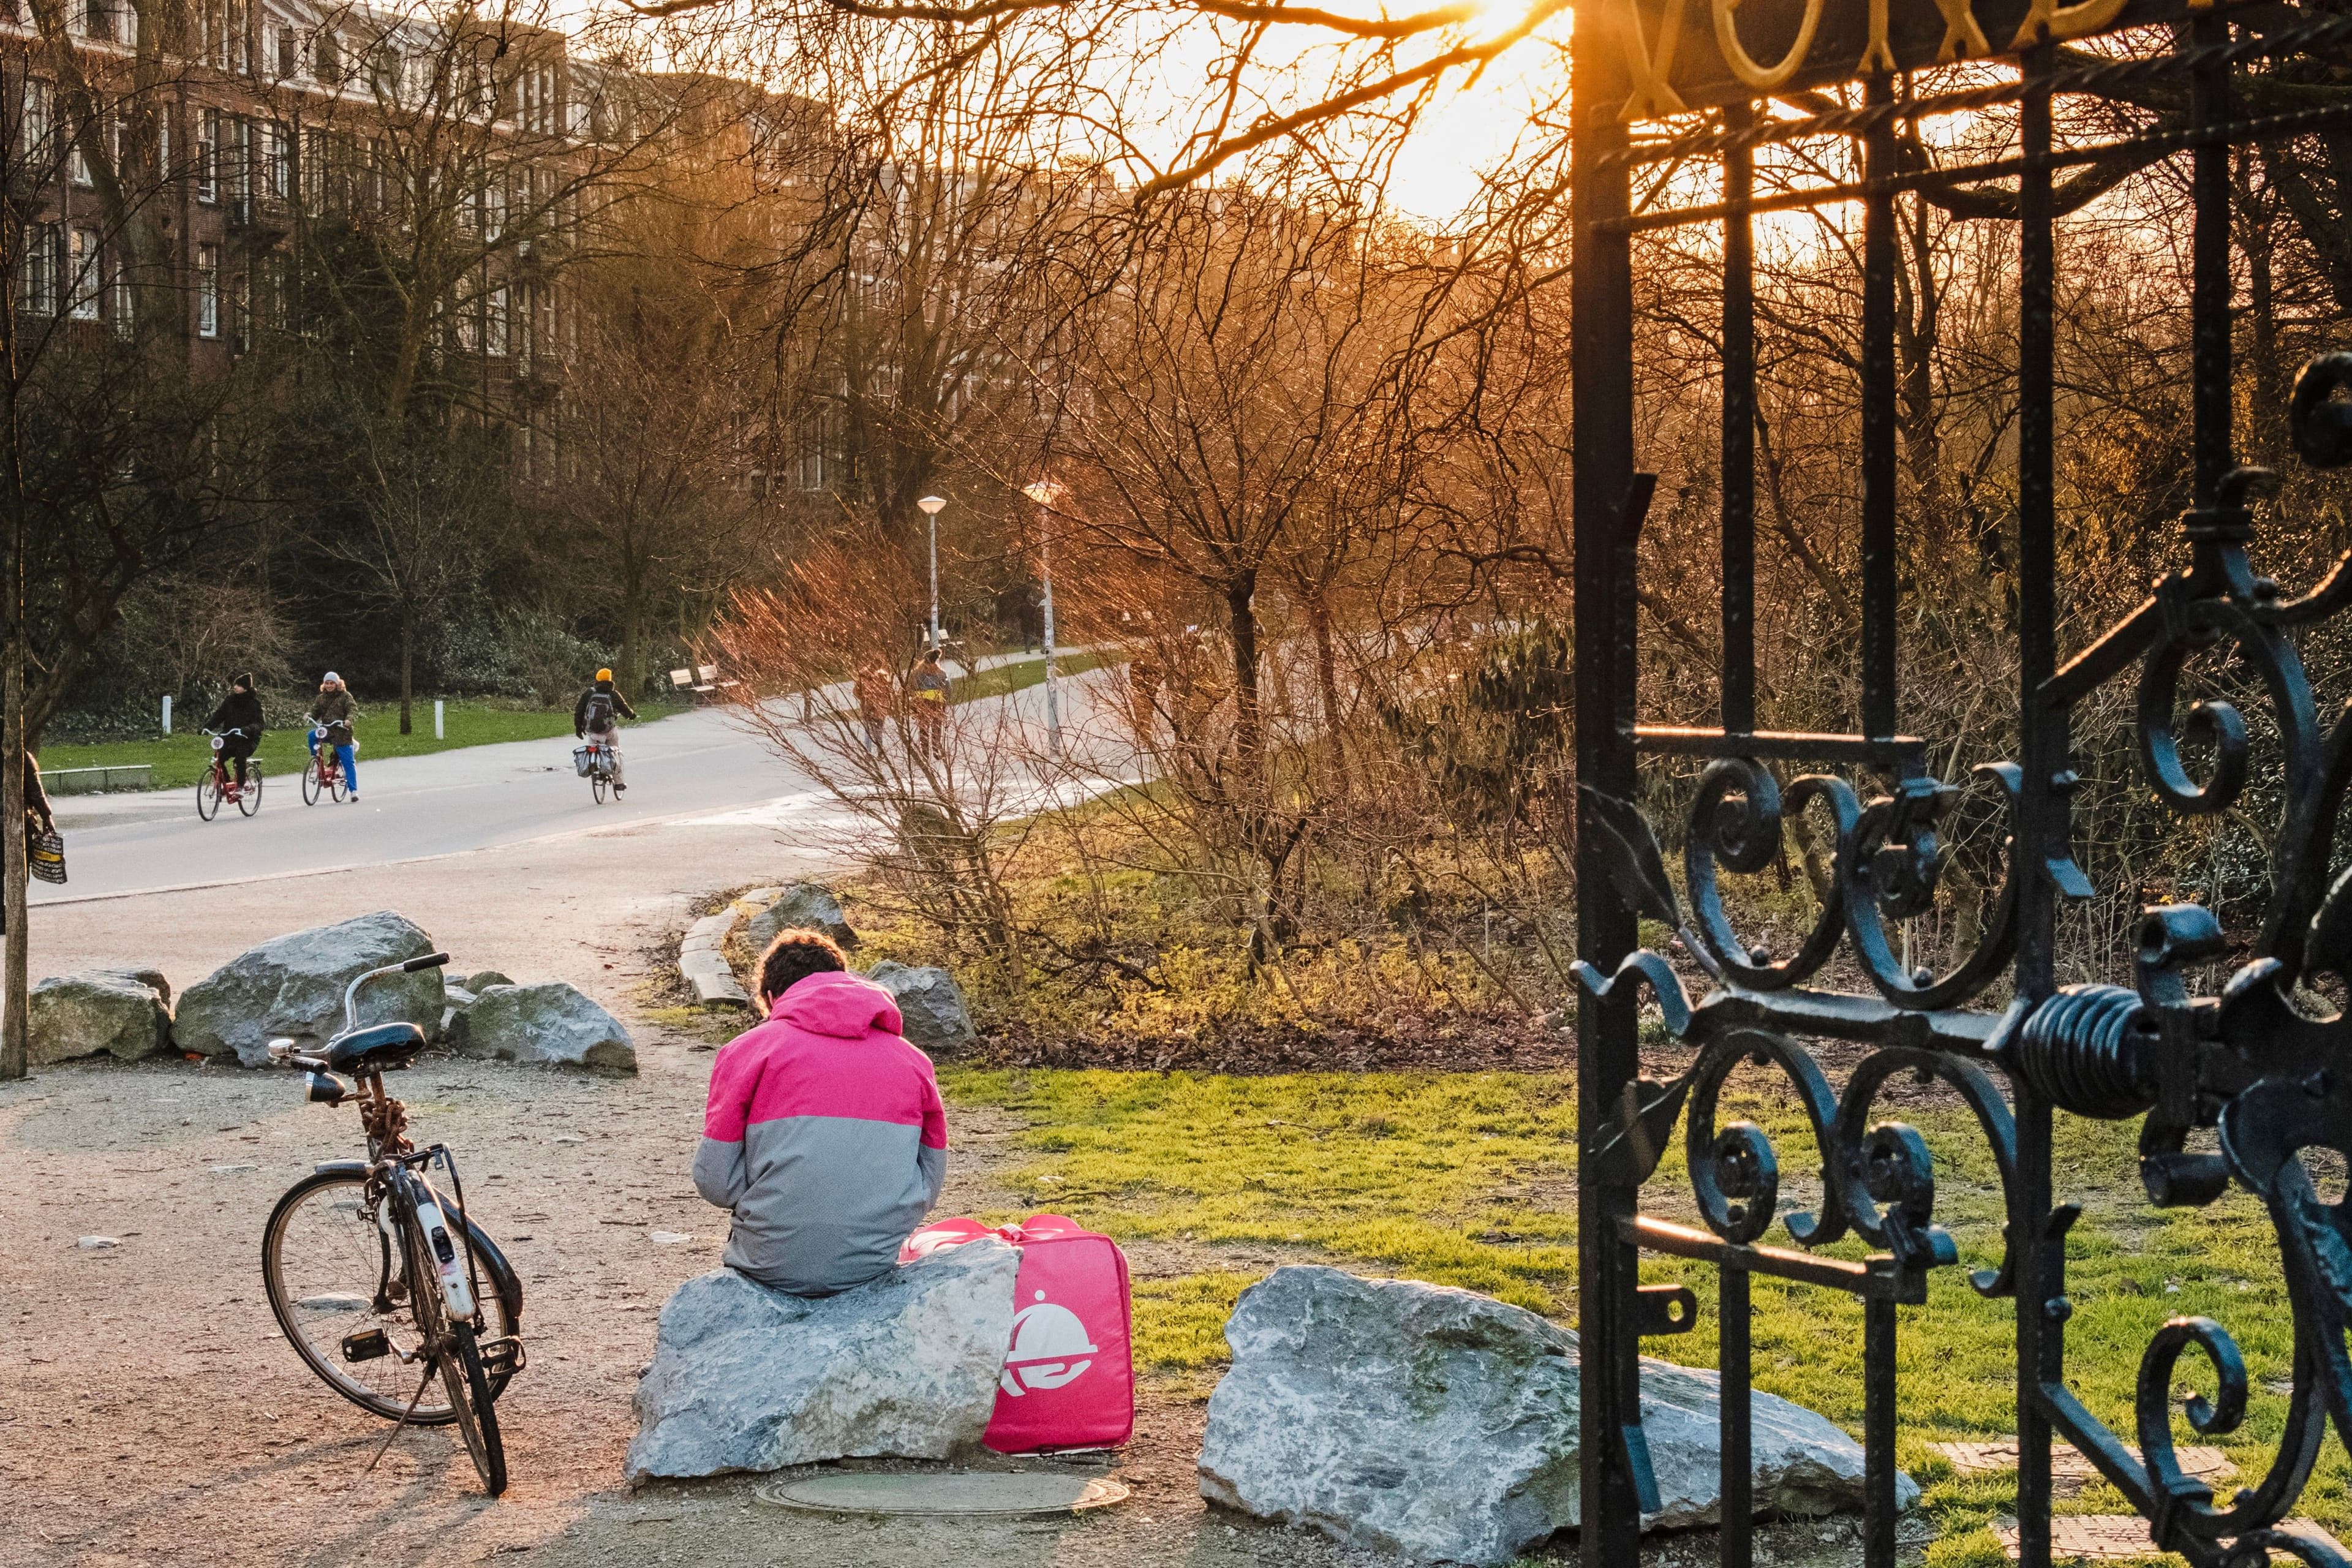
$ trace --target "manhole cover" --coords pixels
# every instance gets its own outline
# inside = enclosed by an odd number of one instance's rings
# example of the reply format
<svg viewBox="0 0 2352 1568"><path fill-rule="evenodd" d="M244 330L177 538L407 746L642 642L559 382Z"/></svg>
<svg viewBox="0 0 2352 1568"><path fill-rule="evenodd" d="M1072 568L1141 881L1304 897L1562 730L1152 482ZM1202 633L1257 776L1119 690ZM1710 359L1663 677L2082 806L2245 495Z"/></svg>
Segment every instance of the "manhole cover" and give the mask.
<svg viewBox="0 0 2352 1568"><path fill-rule="evenodd" d="M850 1473L821 1475L770 1483L755 1492L764 1501L793 1509L826 1512L908 1516L1047 1515L1115 1505L1131 1495L1126 1484L1109 1479L1041 1472L979 1472L955 1473Z"/></svg>

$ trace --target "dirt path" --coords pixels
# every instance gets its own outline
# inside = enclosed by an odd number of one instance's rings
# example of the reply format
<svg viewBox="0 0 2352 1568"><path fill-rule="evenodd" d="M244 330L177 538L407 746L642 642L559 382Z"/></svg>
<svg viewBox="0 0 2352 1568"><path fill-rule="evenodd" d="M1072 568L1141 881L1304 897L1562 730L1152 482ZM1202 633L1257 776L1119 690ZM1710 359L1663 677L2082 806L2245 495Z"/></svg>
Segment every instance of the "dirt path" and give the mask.
<svg viewBox="0 0 2352 1568"><path fill-rule="evenodd" d="M877 1568L1326 1568L1377 1561L1309 1536L1210 1512L1192 1473L1203 1408L1190 1398L1150 1394L1118 1473L1136 1489L1129 1504L1076 1520L998 1525L848 1521L793 1514L757 1500L751 1478L627 1489L618 1482L635 1383L669 1292L718 1261L725 1220L693 1193L688 1173L710 1059L708 1042L651 1026L636 1005L696 891L805 868L767 832L746 830L492 851L432 866L84 906L47 916L36 939L48 971L90 963L158 960L184 983L254 939L381 906L408 911L457 952L459 965L578 980L638 1029L642 1073L625 1081L435 1058L396 1081L420 1134L460 1152L472 1210L509 1247L526 1282L530 1366L500 1405L514 1484L495 1505L482 1499L463 1452L444 1432L404 1432L367 1473L390 1428L317 1384L279 1337L258 1281L258 1230L277 1194L317 1161L358 1153L354 1117L298 1101L290 1077L172 1061L132 1068L70 1064L0 1089L0 1566L96 1568L456 1563L873 1565ZM1008 1114L964 1109L953 1120L957 1148L945 1213L1003 1204L992 1181L1017 1126ZM1802 1525L1773 1532L1779 1563L1858 1562L1848 1543ZM1703 1535L1666 1543L1645 1558L1696 1563L1712 1545ZM656 1244L653 1231L687 1233L688 1243Z"/></svg>

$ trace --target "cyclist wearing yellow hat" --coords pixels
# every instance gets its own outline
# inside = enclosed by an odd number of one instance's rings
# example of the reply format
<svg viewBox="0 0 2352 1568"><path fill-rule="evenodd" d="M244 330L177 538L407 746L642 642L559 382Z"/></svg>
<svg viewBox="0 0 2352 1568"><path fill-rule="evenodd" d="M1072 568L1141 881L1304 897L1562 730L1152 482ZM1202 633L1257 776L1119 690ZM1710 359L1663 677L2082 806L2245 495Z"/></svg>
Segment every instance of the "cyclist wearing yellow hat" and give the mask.
<svg viewBox="0 0 2352 1568"><path fill-rule="evenodd" d="M625 792L621 752L617 742L617 725L619 718L636 719L637 715L615 686L610 668L599 668L592 685L584 690L575 706L575 737L591 739L611 750L614 761L613 782L615 795Z"/></svg>

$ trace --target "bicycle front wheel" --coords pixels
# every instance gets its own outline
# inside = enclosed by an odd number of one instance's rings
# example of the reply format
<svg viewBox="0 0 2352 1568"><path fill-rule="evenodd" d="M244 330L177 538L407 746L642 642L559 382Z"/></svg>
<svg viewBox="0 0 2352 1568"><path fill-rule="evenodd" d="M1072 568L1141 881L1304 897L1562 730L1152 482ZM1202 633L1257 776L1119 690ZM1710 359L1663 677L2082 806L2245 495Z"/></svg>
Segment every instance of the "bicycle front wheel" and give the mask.
<svg viewBox="0 0 2352 1568"><path fill-rule="evenodd" d="M314 763L304 770L302 780L302 794L305 805L315 805L320 794L321 779L319 767Z"/></svg>
<svg viewBox="0 0 2352 1568"><path fill-rule="evenodd" d="M260 806L263 786L262 771L257 763L248 763L247 783L240 792L238 805L241 813L248 818L257 814Z"/></svg>
<svg viewBox="0 0 2352 1568"><path fill-rule="evenodd" d="M217 815L221 802L221 794L216 772L209 767L199 780L196 786L196 804L200 819L209 822Z"/></svg>
<svg viewBox="0 0 2352 1568"><path fill-rule="evenodd" d="M449 1415L490 1497L501 1494L507 1486L506 1461L489 1381L483 1364L473 1323L449 1319L423 1230L409 1213L402 1215L401 1226L411 1278L418 1282L415 1299L417 1323L428 1344L436 1345L436 1366Z"/></svg>

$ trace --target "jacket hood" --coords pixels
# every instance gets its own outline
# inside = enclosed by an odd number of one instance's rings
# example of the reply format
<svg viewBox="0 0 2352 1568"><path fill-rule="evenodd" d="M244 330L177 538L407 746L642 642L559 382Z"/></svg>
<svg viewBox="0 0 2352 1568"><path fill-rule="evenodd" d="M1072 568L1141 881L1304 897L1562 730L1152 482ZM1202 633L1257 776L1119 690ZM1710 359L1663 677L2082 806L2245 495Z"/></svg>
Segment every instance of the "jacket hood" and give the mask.
<svg viewBox="0 0 2352 1568"><path fill-rule="evenodd" d="M784 1021L814 1033L839 1038L860 1038L872 1029L897 1036L903 1032L903 1018L889 992L862 976L839 971L806 976L793 984L771 1005L770 1019Z"/></svg>

